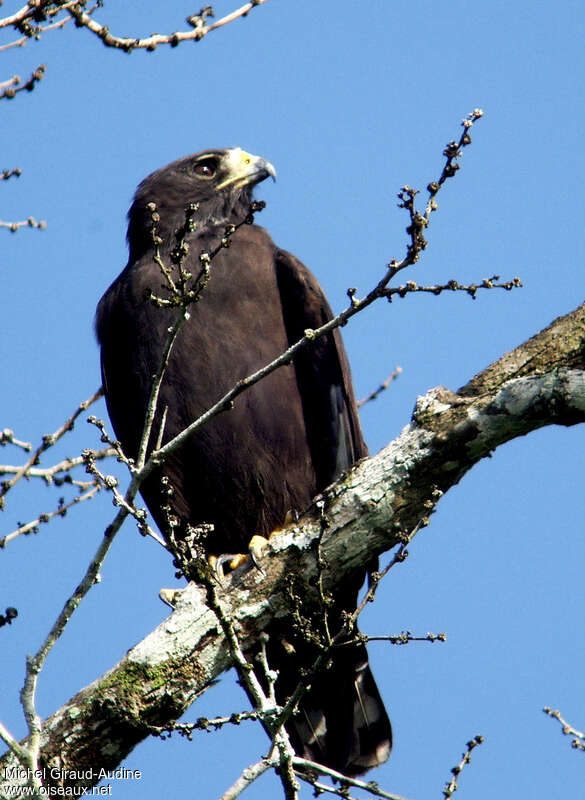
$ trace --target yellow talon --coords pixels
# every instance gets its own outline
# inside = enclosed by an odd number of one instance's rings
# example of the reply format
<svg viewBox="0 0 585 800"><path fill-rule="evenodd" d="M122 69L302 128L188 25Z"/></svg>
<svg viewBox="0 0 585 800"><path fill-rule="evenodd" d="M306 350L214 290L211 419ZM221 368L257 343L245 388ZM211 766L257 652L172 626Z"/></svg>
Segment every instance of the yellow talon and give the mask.
<svg viewBox="0 0 585 800"><path fill-rule="evenodd" d="M241 567L251 563L264 575L264 571L260 565L259 560L263 555L269 543L269 539L278 534L282 531L282 526L272 531L268 538L257 534L251 537L248 547L248 553L239 553L233 554L229 553L218 555L208 555L208 562L210 567L222 584L224 575L224 566L227 566L227 570L231 572ZM298 520L298 514L294 511L289 511L286 515L283 528ZM167 604L172 605L173 596L170 601L166 598L169 597L173 590L161 590L160 596ZM163 592L166 594L163 598Z"/></svg>

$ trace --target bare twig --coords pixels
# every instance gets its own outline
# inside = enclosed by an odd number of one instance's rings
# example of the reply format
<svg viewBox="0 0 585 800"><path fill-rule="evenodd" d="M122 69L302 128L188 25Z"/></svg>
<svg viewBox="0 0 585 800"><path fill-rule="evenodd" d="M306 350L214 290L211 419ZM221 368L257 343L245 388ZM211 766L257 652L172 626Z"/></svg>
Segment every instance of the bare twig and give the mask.
<svg viewBox="0 0 585 800"><path fill-rule="evenodd" d="M82 455L84 460L87 472L94 476L94 480L101 486L112 493L114 506L122 508L131 516L136 520L138 529L143 536L147 536L153 539L166 550L170 549L165 541L148 523L148 511L144 508L138 508L134 502L134 496L130 499L118 490L118 480L115 476L102 473L97 466L93 450L87 448Z"/></svg>
<svg viewBox="0 0 585 800"><path fill-rule="evenodd" d="M46 65L41 64L32 72L30 77L22 84L19 76L15 76L4 83L0 83L0 100L5 99L13 99L19 93L23 91L31 91L35 88L36 84L42 80L46 69ZM38 223L33 227L41 227L42 223Z"/></svg>
<svg viewBox="0 0 585 800"><path fill-rule="evenodd" d="M367 643L374 641L387 641L394 645L404 645L413 642L445 642L447 638L446 634L442 632L436 634L429 632L424 636L414 636L409 630L397 635L375 636L361 634L360 636Z"/></svg>
<svg viewBox="0 0 585 800"><path fill-rule="evenodd" d="M316 780L310 773L311 772L328 776L341 783L344 787L351 786L358 788L374 796L384 798L387 800L405 800L407 799L399 795L382 790L375 781L363 781L355 778L351 778L334 770L312 761L298 757L294 757L293 762L296 769L296 774L303 780L311 784L320 791L333 793L343 797L348 797L346 788L337 789L333 787L322 784L317 785Z"/></svg>
<svg viewBox="0 0 585 800"><path fill-rule="evenodd" d="M357 402L358 409L369 402L376 400L390 385L393 382L398 378L402 371L402 366L397 366L389 376L373 391L365 397Z"/></svg>
<svg viewBox="0 0 585 800"><path fill-rule="evenodd" d="M20 229L27 227L42 230L46 229L47 225L45 221L37 221L34 217L30 217L26 220L15 222L8 222L0 220L0 228L5 228L14 233Z"/></svg>
<svg viewBox="0 0 585 800"><path fill-rule="evenodd" d="M33 444L16 439L15 435L13 430L7 428L0 432L0 445L3 446L7 444L12 444L28 452L32 451L32 445Z"/></svg>
<svg viewBox="0 0 585 800"><path fill-rule="evenodd" d="M40 4L36 3L32 4L28 2L19 10L10 16L0 19L0 29L7 27L17 27L29 20L34 18L36 13L38 19L39 13L48 14L51 7L56 5L53 0L41 0ZM58 13L59 8L53 12Z"/></svg>
<svg viewBox="0 0 585 800"><path fill-rule="evenodd" d="M3 723L0 721L0 738L15 754L19 759L23 765L27 765L28 761L28 754L26 748L22 747L19 742L15 739Z"/></svg>
<svg viewBox="0 0 585 800"><path fill-rule="evenodd" d="M37 532L39 526L49 522L56 517L64 517L67 513L69 509L82 502L93 498L101 489L101 485L95 481L91 489L75 497L70 502L65 502L63 498L60 499L57 509L39 514L37 518L25 524L23 524L13 531L5 536L0 538L0 548L4 548L6 544L19 536Z"/></svg>
<svg viewBox="0 0 585 800"><path fill-rule="evenodd" d="M252 765L245 769L237 780L222 796L219 800L234 800L258 778L268 770L278 766L278 759L271 757L267 757Z"/></svg>
<svg viewBox="0 0 585 800"><path fill-rule="evenodd" d="M254 7L264 4L269 0L252 0L213 23L206 24L207 17L212 16L207 9L203 9L203 13L188 18L188 22L194 29L190 31L180 31L169 34L153 34L149 37L141 38L118 37L111 34L107 26L101 25L90 16L82 10L82 2L72 5L69 10L76 21L77 26L86 28L99 38L105 46L128 52L138 49L153 51L160 45L168 45L175 47L186 41L197 42L213 31L218 29L240 18L246 17Z"/></svg>
<svg viewBox="0 0 585 800"><path fill-rule="evenodd" d="M54 29L63 28L72 18L70 15L57 22L44 26L38 26L33 33L21 37L13 41L0 46L0 52L6 51L15 47L24 47L32 39L40 40L41 33Z"/></svg>
<svg viewBox="0 0 585 800"><path fill-rule="evenodd" d="M21 466L13 478L7 481L3 481L0 487L0 509L4 508L4 498L9 490L13 488L22 478L27 475L29 469L37 465L41 455L67 433L73 429L75 422L81 413L82 413L104 394L101 386L92 396L85 401L81 402L77 408L69 418L53 433L44 435L41 443L22 467Z"/></svg>
<svg viewBox="0 0 585 800"><path fill-rule="evenodd" d="M484 736L478 735L466 743L466 750L461 759L458 765L451 769L452 779L446 785L443 794L445 800L449 800L458 788L458 780L463 768L471 762L471 753L473 749L484 742Z"/></svg>
<svg viewBox="0 0 585 800"><path fill-rule="evenodd" d="M36 467L29 468L26 473L27 478L40 478L48 485L62 486L66 482L84 489L89 488L89 483L72 479L69 474L74 468L85 465L85 459L81 456L67 458L49 467L44 468ZM114 456L116 452L113 448L109 447L98 451L93 451L94 460L100 460ZM0 475L17 474L22 466L8 465L0 465ZM32 450L32 444L10 438L6 440L28 451ZM0 444L6 444L2 440L2 435L8 432L0 432ZM9 435L13 433L8 431Z"/></svg>
<svg viewBox="0 0 585 800"><path fill-rule="evenodd" d="M33 37L38 33L38 29L31 23L40 23L64 11L70 10L74 6L81 6L85 5L85 0L70 0L70 2L62 2L59 0L29 0L22 8L10 16L0 19L0 29L8 27L13 27L25 33L29 38ZM90 14L102 4L99 2L86 13Z"/></svg>
<svg viewBox="0 0 585 800"><path fill-rule="evenodd" d="M50 30L62 28L74 18L71 16L66 16L56 22L45 25L34 25L28 20L35 19L42 19L51 18L65 11L72 6L79 4L79 0L71 0L71 2L54 4L54 0L48 2L42 3L43 7L39 12L39 3L37 3L37 17L34 16L35 10L29 2L30 15L13 26L25 34L20 38L7 44L0 46L0 52L16 47L24 47L32 39L39 41L42 34ZM101 0L86 12L89 16L99 7L101 7ZM5 19L0 22L0 27L4 27Z"/></svg>
<svg viewBox="0 0 585 800"><path fill-rule="evenodd" d="M193 732L197 730L201 730L207 732L220 729L227 725L238 725L247 720L256 721L260 720L262 716L270 716L270 713L274 714L278 714L278 709L274 708L271 713L269 709L262 712L254 711L234 712L228 716L211 718L206 718L202 717L191 723L174 723L164 726L152 726L150 733L163 739L168 738L175 732L191 741Z"/></svg>
<svg viewBox="0 0 585 800"><path fill-rule="evenodd" d="M575 737L571 742L571 746L575 749L585 751L585 733L582 732L576 729L563 719L559 710L554 710L549 707L545 707L543 710L547 715L557 720L562 725L562 734Z"/></svg>
<svg viewBox="0 0 585 800"><path fill-rule="evenodd" d="M18 177L22 174L22 170L19 168L12 169L6 169L0 172L0 180L6 180L12 177ZM0 84L0 89L4 84Z"/></svg>
<svg viewBox="0 0 585 800"><path fill-rule="evenodd" d="M489 289L500 288L510 291L514 288L522 288L522 281L517 277L505 282L500 283L500 276L496 275L482 280L481 282L467 285L461 284L454 280L451 280L444 284L428 286L419 286L415 281L410 281L403 285L386 289L382 294L390 301L393 296L397 295L402 298L411 293L421 292L439 295L446 291L461 291L465 292L475 299L478 291L482 289Z"/></svg>

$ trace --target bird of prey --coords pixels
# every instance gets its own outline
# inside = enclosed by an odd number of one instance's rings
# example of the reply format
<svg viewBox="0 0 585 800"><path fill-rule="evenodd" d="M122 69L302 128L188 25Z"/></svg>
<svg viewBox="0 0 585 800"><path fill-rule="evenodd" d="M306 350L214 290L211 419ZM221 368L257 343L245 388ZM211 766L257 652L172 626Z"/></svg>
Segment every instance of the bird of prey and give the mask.
<svg viewBox="0 0 585 800"><path fill-rule="evenodd" d="M169 511L180 525L210 523L214 526L205 546L208 556L245 552L253 534L268 535L282 525L289 510L306 510L313 498L368 452L361 432L346 354L338 330L298 352L292 363L277 370L238 397L232 409L204 425L142 485L141 492L162 533L168 537ZM163 292L164 278L156 261L152 225L152 204L160 217L156 232L159 257L168 264L189 204L195 204L185 265L194 275L200 271L200 253L213 251L229 226L249 216L254 186L276 172L269 162L237 148L207 150L180 159L150 174L138 187L128 215L129 262L103 296L97 308L96 329L101 349L102 378L108 409L116 435L128 457L137 457L153 375L157 372L175 309L157 306L150 298ZM251 223L237 229L228 248L221 249L211 263L210 281L198 302L189 307L190 315L175 343L161 387L157 413L149 447L168 441L187 427L240 380L271 361L303 336L305 329L319 327L333 316L317 278L293 255L277 247L265 229ZM386 760L391 749L391 726L369 667L365 645L339 647L328 669L314 680L287 726L296 753L349 775L358 775ZM312 664L314 652L291 632L279 630L280 636L271 634L268 649L269 667L278 671L277 700L283 704L296 685L301 671ZM336 597L328 615L340 627L344 611L354 611L364 574L353 577Z"/></svg>

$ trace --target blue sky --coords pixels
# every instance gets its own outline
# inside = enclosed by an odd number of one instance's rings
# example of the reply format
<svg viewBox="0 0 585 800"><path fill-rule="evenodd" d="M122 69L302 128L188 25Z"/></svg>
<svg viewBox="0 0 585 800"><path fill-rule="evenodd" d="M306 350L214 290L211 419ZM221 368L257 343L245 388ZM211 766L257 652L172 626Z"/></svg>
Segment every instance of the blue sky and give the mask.
<svg viewBox="0 0 585 800"><path fill-rule="evenodd" d="M95 303L126 262L125 216L135 186L149 172L182 155L208 147L239 146L270 159L280 177L257 192L268 204L260 219L279 245L293 251L317 274L336 310L344 306L349 285L364 294L380 276L386 261L404 255L406 214L396 207L396 193L405 183L422 188L441 171L443 145L459 135L459 121L476 106L485 109L457 176L440 195L423 259L407 276L421 283L520 276L526 286L514 292L434 297L414 296L370 309L344 329L358 396L366 395L398 364L403 374L385 395L362 410L363 427L372 453L392 439L409 420L416 396L439 384L455 390L496 358L581 302L583 157L584 20L582 2L487 3L385 2L352 3L274 0L197 44L124 55L71 26L1 55L2 80L47 63L46 77L33 93L2 102L2 169L19 166L24 174L0 185L0 219L46 218L47 230L0 231L3 385L0 426L31 442L57 427L100 383L97 348L92 329ZM487 738L462 776L459 795L480 800L502 795L541 798L582 795L582 754L573 751L541 707L559 707L578 729L585 727L584 709L583 429L547 429L505 446L476 468L440 502L431 526L419 536L406 563L392 572L361 626L369 634L446 631L446 644L370 645L371 662L394 725L395 749L389 762L370 777L411 800L438 797L467 740L479 732ZM156 594L173 579L167 554L126 525L103 570L103 581L88 598L48 660L39 688L39 712L48 715L83 686L99 676L167 615ZM18 737L26 731L18 703L26 653L35 650L81 576L114 509L105 495L0 552L0 611L12 604L21 612L15 624L0 631L1 718ZM267 748L262 732L250 724L185 741L148 741L134 751L125 766L144 772L140 783L116 782L115 798L218 797ZM136 36L185 28L184 18L198 9L185 2L110 2L97 17L115 33ZM28 482L9 496L0 535L55 505L58 494ZM246 698L228 675L188 712L186 719L246 709ZM97 445L95 431L81 420L54 459ZM278 780L268 774L246 793L257 800L279 796ZM237 6L224 0L214 5L218 17ZM19 454L5 447L0 460L14 464ZM11 13L22 4L5 3L1 11Z"/></svg>

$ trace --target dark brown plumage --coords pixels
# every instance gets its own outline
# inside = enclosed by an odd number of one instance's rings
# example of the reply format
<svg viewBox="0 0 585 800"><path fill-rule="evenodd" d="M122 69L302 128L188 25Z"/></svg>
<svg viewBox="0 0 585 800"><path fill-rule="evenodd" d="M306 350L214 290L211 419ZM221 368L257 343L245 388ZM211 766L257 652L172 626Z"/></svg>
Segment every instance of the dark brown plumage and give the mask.
<svg viewBox="0 0 585 800"><path fill-rule="evenodd" d="M360 429L346 354L337 331L299 353L292 364L274 372L238 398L232 410L218 416L201 429L142 486L142 495L164 535L169 516L160 509L169 500L161 491L161 474L173 487L172 512L182 523L213 523L214 529L207 542L208 554L246 552L252 534L266 534L283 524L287 510L302 510L345 469L368 452ZM161 295L163 280L153 255L150 202L155 202L159 216L160 253L167 262L175 242L174 233L184 222L186 205L198 202L195 230L188 235L188 265L197 273L200 253L216 246L228 223L237 223L249 214L253 185L275 173L270 163L236 149L207 151L183 158L150 175L140 184L129 212L129 262L99 302L96 320L107 406L117 435L129 457L136 457L153 375L158 367L173 310L157 307L147 298L150 292ZM194 305L173 350L160 393L159 409L166 409L163 443L178 434L238 381L274 359L309 328L316 328L333 316L318 281L295 256L277 248L264 228L247 224L234 234L230 248L221 250L211 264L211 280L200 301ZM390 725L368 664L364 646L340 648L332 666L316 681L301 703L301 712L287 725L297 753L350 774L358 774L387 759L391 744ZM281 703L297 684L299 669L312 663L312 649L296 642L294 655L288 654L274 635L269 646L270 666L280 671L276 692ZM350 582L336 601L330 618L341 620L342 610L354 610L362 574ZM162 420L159 412L150 441L155 442Z"/></svg>

